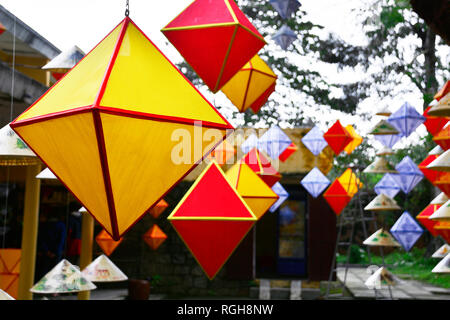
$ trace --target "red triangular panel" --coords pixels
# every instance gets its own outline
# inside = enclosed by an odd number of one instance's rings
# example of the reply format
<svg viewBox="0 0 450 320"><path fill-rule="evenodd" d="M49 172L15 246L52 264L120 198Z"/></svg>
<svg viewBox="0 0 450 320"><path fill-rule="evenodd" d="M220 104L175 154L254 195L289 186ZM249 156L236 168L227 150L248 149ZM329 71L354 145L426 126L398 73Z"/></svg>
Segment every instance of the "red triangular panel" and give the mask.
<svg viewBox="0 0 450 320"><path fill-rule="evenodd" d="M249 29L257 35L259 35L262 39L262 37L258 31L245 15L240 9L236 3L232 0L228 0L232 9L234 12L240 24L241 24Z"/></svg>
<svg viewBox="0 0 450 320"><path fill-rule="evenodd" d="M250 107L255 114L259 112L259 111L262 107L267 101L271 94L275 91L276 83L275 83L269 87L263 94L250 105Z"/></svg>
<svg viewBox="0 0 450 320"><path fill-rule="evenodd" d="M269 186L271 187L277 182L281 179L280 173L273 167L271 163L257 148L254 148L248 152L242 160L245 163Z"/></svg>
<svg viewBox="0 0 450 320"><path fill-rule="evenodd" d="M286 161L288 157L294 153L294 152L298 150L297 146L293 143L290 144L292 145L290 145L279 155L279 159L284 162L285 161Z"/></svg>
<svg viewBox="0 0 450 320"><path fill-rule="evenodd" d="M437 155L428 155L418 166L419 168L427 179L432 183L434 183L439 177L441 173L441 172L434 170L427 169L426 166L436 159L439 156Z"/></svg>
<svg viewBox="0 0 450 320"><path fill-rule="evenodd" d="M351 198L346 191L339 182L338 180L335 180L326 191L323 196L327 202L336 214L339 215L346 206L350 202Z"/></svg>
<svg viewBox="0 0 450 320"><path fill-rule="evenodd" d="M423 114L423 115L426 119L424 123L423 123L425 126L428 132L433 136L435 136L445 125L449 120L447 117L438 117L428 116L428 112L431 107L432 106L428 106L425 110Z"/></svg>
<svg viewBox="0 0 450 320"><path fill-rule="evenodd" d="M416 217L419 222L431 233L433 237L437 236L438 234L438 230L434 229L434 227L438 222L434 220L429 219L428 217L441 207L441 205L436 205L430 204Z"/></svg>
<svg viewBox="0 0 450 320"><path fill-rule="evenodd" d="M353 139L346 129L342 125L338 119L329 129L323 136L332 150L333 150L336 155L339 155L345 148Z"/></svg>

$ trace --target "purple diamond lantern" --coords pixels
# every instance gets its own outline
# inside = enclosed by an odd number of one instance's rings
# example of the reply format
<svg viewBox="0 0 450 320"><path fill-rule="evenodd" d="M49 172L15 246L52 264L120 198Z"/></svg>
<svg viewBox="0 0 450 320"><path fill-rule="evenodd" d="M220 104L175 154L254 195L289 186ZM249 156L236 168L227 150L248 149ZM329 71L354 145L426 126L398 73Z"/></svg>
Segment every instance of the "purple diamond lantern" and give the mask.
<svg viewBox="0 0 450 320"><path fill-rule="evenodd" d="M287 26L288 25L283 25L280 29L272 38L283 50L286 50L292 42L294 42L297 38L297 36L294 31Z"/></svg>
<svg viewBox="0 0 450 320"><path fill-rule="evenodd" d="M265 132L260 138L258 144L260 150L264 151L273 159L278 159L279 155L284 152L287 147L292 143L291 139L284 133L282 129L275 125Z"/></svg>
<svg viewBox="0 0 450 320"><path fill-rule="evenodd" d="M277 183L276 183L272 186L272 190L279 196L279 198L272 206L269 210L271 212L275 212L284 201L288 199L289 195L289 194L278 181Z"/></svg>
<svg viewBox="0 0 450 320"><path fill-rule="evenodd" d="M394 198L398 193L401 189L397 184L395 177L396 174L386 173L379 182L375 185L374 189L375 191L378 195L382 193L390 197L390 198Z"/></svg>
<svg viewBox="0 0 450 320"><path fill-rule="evenodd" d="M301 5L301 3L297 0L270 0L269 2L280 15L283 19L285 19L289 18L292 14L296 12Z"/></svg>
<svg viewBox="0 0 450 320"><path fill-rule="evenodd" d="M402 137L401 133L393 135L376 135L373 137L384 145L384 146L392 149L395 144L399 141L400 141Z"/></svg>
<svg viewBox="0 0 450 320"><path fill-rule="evenodd" d="M398 172L398 174L392 176L396 179L397 184L406 195L423 179L423 174L417 166L411 159L409 156L405 156L400 163L399 163L394 167Z"/></svg>
<svg viewBox="0 0 450 320"><path fill-rule="evenodd" d="M310 150L313 155L318 156L324 148L328 145L326 141L323 136L324 133L316 126L314 126L301 140L304 145Z"/></svg>
<svg viewBox="0 0 450 320"><path fill-rule="evenodd" d="M303 187L315 198L316 198L327 188L330 183L330 180L316 167L314 167L300 182Z"/></svg>
<svg viewBox="0 0 450 320"><path fill-rule="evenodd" d="M423 233L423 229L420 226L406 210L395 223L390 230L391 233L407 252L410 250Z"/></svg>
<svg viewBox="0 0 450 320"><path fill-rule="evenodd" d="M402 136L407 137L416 130L419 125L423 123L426 119L425 117L416 111L417 110L406 101L399 109L389 116L388 121L398 130L402 133Z"/></svg>
<svg viewBox="0 0 450 320"><path fill-rule="evenodd" d="M255 134L251 134L241 145L240 147L243 153L246 154L251 150L256 147L257 149L258 145L258 139L256 135Z"/></svg>

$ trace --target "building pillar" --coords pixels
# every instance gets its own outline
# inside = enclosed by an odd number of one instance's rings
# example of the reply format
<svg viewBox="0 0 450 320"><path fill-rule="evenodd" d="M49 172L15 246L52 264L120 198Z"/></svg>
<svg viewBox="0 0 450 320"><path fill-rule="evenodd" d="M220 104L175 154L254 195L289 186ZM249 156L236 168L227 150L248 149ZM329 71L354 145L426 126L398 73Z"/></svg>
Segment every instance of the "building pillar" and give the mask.
<svg viewBox="0 0 450 320"><path fill-rule="evenodd" d="M80 270L82 270L89 265L92 261L93 236L94 234L94 220L90 214L85 211L82 215L81 243L80 266ZM83 291L78 293L78 300L90 300L90 291Z"/></svg>

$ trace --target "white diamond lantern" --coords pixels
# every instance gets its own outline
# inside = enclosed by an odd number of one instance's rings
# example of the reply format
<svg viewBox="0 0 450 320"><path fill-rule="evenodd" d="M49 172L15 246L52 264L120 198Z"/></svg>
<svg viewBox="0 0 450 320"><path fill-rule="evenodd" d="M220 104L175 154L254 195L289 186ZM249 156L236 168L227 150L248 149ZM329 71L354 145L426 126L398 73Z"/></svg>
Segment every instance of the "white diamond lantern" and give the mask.
<svg viewBox="0 0 450 320"><path fill-rule="evenodd" d="M251 134L241 145L240 147L243 153L246 154L251 150L254 148L258 148L258 141L259 141L256 135L255 134Z"/></svg>
<svg viewBox="0 0 450 320"><path fill-rule="evenodd" d="M324 138L323 135L324 133L316 126L315 126L301 139L302 143L310 150L313 155L318 156L322 151L328 144Z"/></svg>
<svg viewBox="0 0 450 320"><path fill-rule="evenodd" d="M268 130L260 137L259 142L259 146L260 150L264 151L273 159L277 159L281 153L286 150L292 142L290 138L284 133L282 129L275 125Z"/></svg>
<svg viewBox="0 0 450 320"><path fill-rule="evenodd" d="M278 181L277 183L276 183L272 186L272 190L279 196L279 198L272 206L269 210L271 212L275 212L283 202L287 200L289 196L289 194Z"/></svg>
<svg viewBox="0 0 450 320"><path fill-rule="evenodd" d="M315 198L316 198L327 188L330 183L330 180L316 167L314 167L300 182L303 187Z"/></svg>

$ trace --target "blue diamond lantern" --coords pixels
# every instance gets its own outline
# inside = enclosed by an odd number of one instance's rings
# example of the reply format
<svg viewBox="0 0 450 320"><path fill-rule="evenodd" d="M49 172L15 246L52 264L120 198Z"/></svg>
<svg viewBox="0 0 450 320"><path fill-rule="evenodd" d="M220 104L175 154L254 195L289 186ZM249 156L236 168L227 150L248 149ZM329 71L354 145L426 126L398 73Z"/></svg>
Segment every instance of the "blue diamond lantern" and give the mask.
<svg viewBox="0 0 450 320"><path fill-rule="evenodd" d="M275 212L284 201L288 199L289 195L289 194L278 181L277 183L276 183L272 186L272 190L279 196L279 198L272 206L269 210L271 212Z"/></svg>
<svg viewBox="0 0 450 320"><path fill-rule="evenodd" d="M406 101L399 109L389 116L388 120L391 124L395 126L395 128L401 132L402 136L407 137L416 130L419 125L423 123L426 119L424 116L417 112L417 110Z"/></svg>
<svg viewBox="0 0 450 320"><path fill-rule="evenodd" d="M258 148L258 141L259 141L256 135L255 134L251 134L241 145L240 147L243 153L246 154L255 147Z"/></svg>
<svg viewBox="0 0 450 320"><path fill-rule="evenodd" d="M410 250L423 233L423 229L420 226L406 210L395 223L390 230L391 233L407 252Z"/></svg>
<svg viewBox="0 0 450 320"><path fill-rule="evenodd" d="M324 148L328 145L326 141L323 136L324 133L316 126L315 126L301 139L302 143L316 156L318 156Z"/></svg>
<svg viewBox="0 0 450 320"><path fill-rule="evenodd" d="M421 171L409 156L405 156L400 163L395 166L395 168L398 172L398 174L392 176L396 179L397 184L406 195L423 179L423 174Z"/></svg>
<svg viewBox="0 0 450 320"><path fill-rule="evenodd" d="M394 198L398 193L401 189L398 185L395 177L397 174L386 173L379 182L375 185L374 189L375 191L378 195L382 193L390 197L390 198Z"/></svg>
<svg viewBox="0 0 450 320"><path fill-rule="evenodd" d="M301 3L297 0L270 0L269 2L280 15L283 19L285 19L289 18L292 14L296 12L301 5Z"/></svg>
<svg viewBox="0 0 450 320"><path fill-rule="evenodd" d="M391 135L376 135L373 137L384 145L384 146L392 149L395 144L402 139L402 135L400 132L399 134Z"/></svg>
<svg viewBox="0 0 450 320"><path fill-rule="evenodd" d="M277 126L275 125L268 130L260 137L258 145L260 150L264 151L273 159L278 159L279 155L284 152L288 146L292 143L291 139Z"/></svg>
<svg viewBox="0 0 450 320"><path fill-rule="evenodd" d="M316 167L314 167L300 182L303 187L315 198L316 198L327 188L330 183L330 180Z"/></svg>
<svg viewBox="0 0 450 320"><path fill-rule="evenodd" d="M287 49L291 43L297 39L297 36L295 32L286 25L283 25L280 29L272 38L283 50Z"/></svg>

